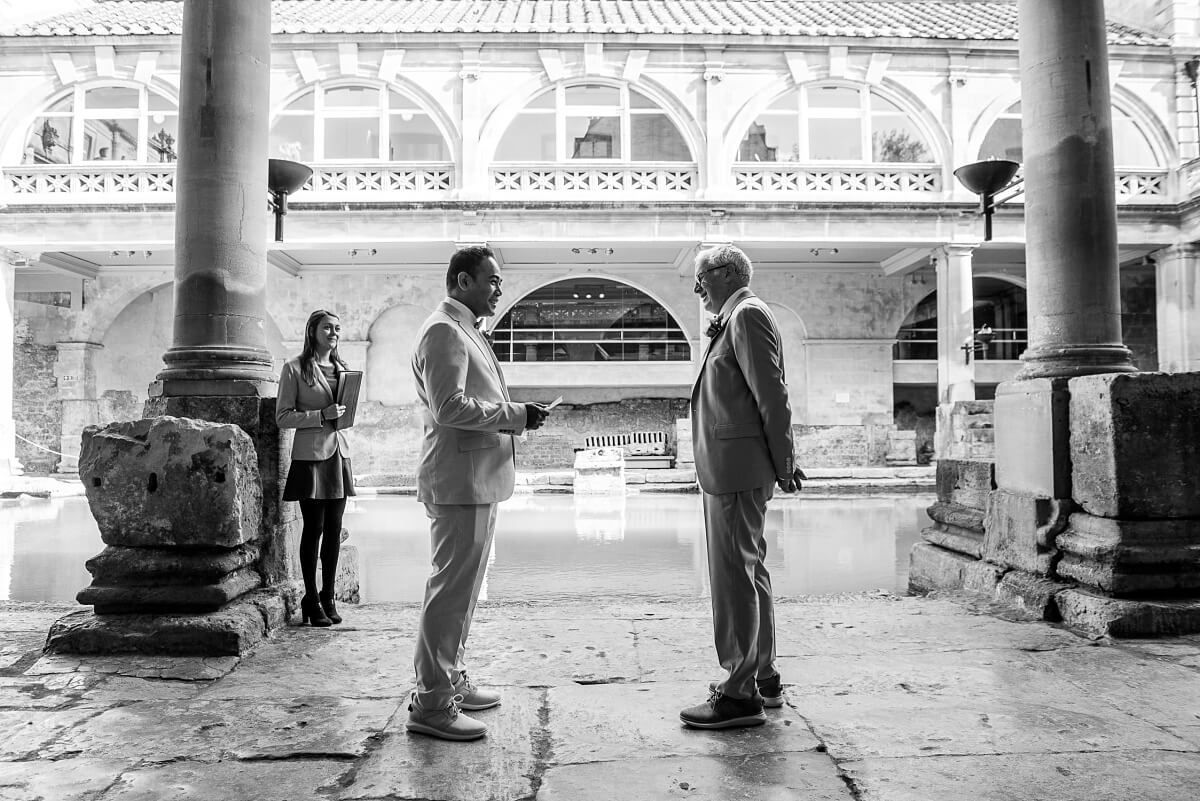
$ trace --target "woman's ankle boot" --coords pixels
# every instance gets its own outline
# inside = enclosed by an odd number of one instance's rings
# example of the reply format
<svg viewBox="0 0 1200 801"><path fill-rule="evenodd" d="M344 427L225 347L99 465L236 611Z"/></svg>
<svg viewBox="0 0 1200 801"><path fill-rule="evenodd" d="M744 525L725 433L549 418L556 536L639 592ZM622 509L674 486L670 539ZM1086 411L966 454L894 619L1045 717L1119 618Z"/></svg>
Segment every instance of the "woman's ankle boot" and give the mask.
<svg viewBox="0 0 1200 801"><path fill-rule="evenodd" d="M325 613L317 597L310 595L305 595L301 601L302 623L310 623L311 626L318 627L327 627L331 625L332 621Z"/></svg>
<svg viewBox="0 0 1200 801"><path fill-rule="evenodd" d="M338 614L332 592L322 591L319 596L320 600L320 605L325 615L334 625L342 622L342 617Z"/></svg>

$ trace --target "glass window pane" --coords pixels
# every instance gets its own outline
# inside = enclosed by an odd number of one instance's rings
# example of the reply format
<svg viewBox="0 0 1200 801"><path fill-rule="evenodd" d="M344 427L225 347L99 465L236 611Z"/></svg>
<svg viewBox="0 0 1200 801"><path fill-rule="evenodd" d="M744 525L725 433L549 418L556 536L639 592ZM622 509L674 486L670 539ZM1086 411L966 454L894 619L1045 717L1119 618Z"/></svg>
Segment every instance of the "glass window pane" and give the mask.
<svg viewBox="0 0 1200 801"><path fill-rule="evenodd" d="M798 126L797 115L772 114L762 116L750 125L739 147L738 161L753 162L799 161Z"/></svg>
<svg viewBox="0 0 1200 801"><path fill-rule="evenodd" d="M72 139L72 118L68 116L38 118L31 126L24 150L22 164L66 164L72 161L70 151Z"/></svg>
<svg viewBox="0 0 1200 801"><path fill-rule="evenodd" d="M1114 154L1115 165L1135 167L1159 166L1154 152L1146 138L1133 120L1126 114L1114 108L1112 114Z"/></svg>
<svg viewBox="0 0 1200 801"><path fill-rule="evenodd" d="M378 159L380 143L379 118L329 118L324 121L324 157L330 159Z"/></svg>
<svg viewBox="0 0 1200 801"><path fill-rule="evenodd" d="M497 149L496 161L552 161L556 159L555 144L555 116L546 114L519 114L503 136Z"/></svg>
<svg viewBox="0 0 1200 801"><path fill-rule="evenodd" d="M84 125L84 160L132 161L137 159L137 141L138 121L134 119L103 119L99 120L85 120Z"/></svg>
<svg viewBox="0 0 1200 801"><path fill-rule="evenodd" d="M388 159L394 161L449 161L450 156L443 137L431 118L426 114L405 114L391 115Z"/></svg>
<svg viewBox="0 0 1200 801"><path fill-rule="evenodd" d="M566 142L569 159L597 159L620 158L622 154L620 138L620 117L611 116L601 117L567 117L566 122Z"/></svg>
<svg viewBox="0 0 1200 801"><path fill-rule="evenodd" d="M790 111L798 114L799 104L799 91L792 91L777 99L768 109L772 110Z"/></svg>
<svg viewBox="0 0 1200 801"><path fill-rule="evenodd" d="M888 112L898 114L902 114L901 110L897 105L886 99L874 93L870 93L870 102L872 111L881 112Z"/></svg>
<svg viewBox="0 0 1200 801"><path fill-rule="evenodd" d="M630 107L636 109L655 109L660 107L657 104L637 91L630 90L629 94L630 98Z"/></svg>
<svg viewBox="0 0 1200 801"><path fill-rule="evenodd" d="M808 89L808 104L810 108L819 109L835 109L858 108L860 104L859 89L843 87L818 87Z"/></svg>
<svg viewBox="0 0 1200 801"><path fill-rule="evenodd" d="M545 109L552 109L556 108L556 92L552 90L540 95L534 98L526 107L532 109L536 108Z"/></svg>
<svg viewBox="0 0 1200 801"><path fill-rule="evenodd" d="M915 125L904 115L878 114L872 116L872 158L874 162L928 163L932 161L932 154Z"/></svg>
<svg viewBox="0 0 1200 801"><path fill-rule="evenodd" d="M148 108L151 112L156 111L172 111L176 110L176 104L164 96L150 92L148 98Z"/></svg>
<svg viewBox="0 0 1200 801"><path fill-rule="evenodd" d="M394 111L401 110L419 110L419 105L406 96L391 90L389 93L389 108Z"/></svg>
<svg viewBox="0 0 1200 801"><path fill-rule="evenodd" d="M271 130L269 140L269 157L305 162L314 160L313 137L313 118L308 116L285 116L277 119Z"/></svg>
<svg viewBox="0 0 1200 801"><path fill-rule="evenodd" d="M372 87L339 87L326 90L324 96L324 106L328 108L345 107L358 107L379 108L379 89Z"/></svg>
<svg viewBox="0 0 1200 801"><path fill-rule="evenodd" d="M991 158L1006 159L1018 162L1022 162L1022 147L1021 143L1022 127L1020 119L1002 119L996 121L988 133L979 151L979 159L983 160Z"/></svg>
<svg viewBox="0 0 1200 801"><path fill-rule="evenodd" d="M809 138L809 155L813 160L860 160L864 157L861 148L861 119L810 119L808 124Z"/></svg>
<svg viewBox="0 0 1200 801"><path fill-rule="evenodd" d="M1020 100L1008 108L1005 113L1010 114L1020 115L1022 113Z"/></svg>
<svg viewBox="0 0 1200 801"><path fill-rule="evenodd" d="M71 111L73 108L73 94L69 94L47 108L47 113L62 112Z"/></svg>
<svg viewBox="0 0 1200 801"><path fill-rule="evenodd" d="M675 124L664 114L631 114L631 160L636 161L692 161L691 154Z"/></svg>
<svg viewBox="0 0 1200 801"><path fill-rule="evenodd" d="M147 149L147 160L151 163L160 163L173 162L177 159L178 116L174 114L152 113L148 132Z"/></svg>
<svg viewBox="0 0 1200 801"><path fill-rule="evenodd" d="M286 108L286 110L312 110L314 107L314 99L315 93L310 91L293 100Z"/></svg>
<svg viewBox="0 0 1200 801"><path fill-rule="evenodd" d="M620 97L619 89L615 87L596 85L580 85L566 88L566 104L571 105L610 105L615 106L619 105Z"/></svg>
<svg viewBox="0 0 1200 801"><path fill-rule="evenodd" d="M139 108L139 90L125 87L99 87L85 91L84 106L88 109L105 109L112 108L135 109Z"/></svg>

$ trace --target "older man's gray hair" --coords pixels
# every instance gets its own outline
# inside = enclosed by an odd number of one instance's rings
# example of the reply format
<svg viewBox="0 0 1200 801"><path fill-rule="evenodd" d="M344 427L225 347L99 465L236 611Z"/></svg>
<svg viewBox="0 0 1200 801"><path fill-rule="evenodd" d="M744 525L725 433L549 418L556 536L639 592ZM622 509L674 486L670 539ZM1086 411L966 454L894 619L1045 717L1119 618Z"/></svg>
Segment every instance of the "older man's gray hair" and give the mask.
<svg viewBox="0 0 1200 801"><path fill-rule="evenodd" d="M741 249L731 244L724 244L701 251L699 269L704 270L721 266L729 266L735 274L749 284L753 274L753 266L750 260Z"/></svg>

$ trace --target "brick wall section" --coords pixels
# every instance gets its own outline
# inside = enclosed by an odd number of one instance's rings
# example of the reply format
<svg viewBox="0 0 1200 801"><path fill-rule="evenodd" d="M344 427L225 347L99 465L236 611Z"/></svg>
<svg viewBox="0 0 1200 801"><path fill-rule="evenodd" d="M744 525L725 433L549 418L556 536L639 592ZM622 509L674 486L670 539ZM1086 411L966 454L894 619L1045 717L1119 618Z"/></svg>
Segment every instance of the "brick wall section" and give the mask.
<svg viewBox="0 0 1200 801"><path fill-rule="evenodd" d="M667 453L675 454L675 420L688 415L688 400L641 398L616 402L581 405L563 405L557 408L543 429L529 433L524 442L518 444L517 464L519 469L569 469L574 466L574 449L584 447L584 439L590 435L613 434L640 431L662 431L668 436Z"/></svg>
<svg viewBox="0 0 1200 801"><path fill-rule="evenodd" d="M62 404L57 398L57 380L53 371L58 352L54 346L18 341L14 345L14 387L13 408L16 433L54 451L59 450L62 419ZM61 457L17 439L16 454L27 473L52 473Z"/></svg>

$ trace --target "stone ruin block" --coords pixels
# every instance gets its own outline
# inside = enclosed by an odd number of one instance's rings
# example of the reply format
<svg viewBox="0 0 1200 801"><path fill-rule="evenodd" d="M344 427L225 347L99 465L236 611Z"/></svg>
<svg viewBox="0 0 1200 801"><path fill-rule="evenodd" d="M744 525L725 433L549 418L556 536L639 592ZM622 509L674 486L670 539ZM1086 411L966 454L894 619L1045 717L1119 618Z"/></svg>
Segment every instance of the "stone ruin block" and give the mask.
<svg viewBox="0 0 1200 801"><path fill-rule="evenodd" d="M233 548L257 541L261 535L262 492L256 451L250 437L236 425L165 416L88 428L83 432L80 460L80 477L103 540L107 545L133 547L179 546Z"/></svg>
<svg viewBox="0 0 1200 801"><path fill-rule="evenodd" d="M262 496L257 453L249 436L237 425L166 416L88 428L84 433L79 470L91 509L107 548L86 563L94 582L78 594L79 603L93 605L98 615L201 613L215 611L264 583L260 572Z"/></svg>
<svg viewBox="0 0 1200 801"><path fill-rule="evenodd" d="M621 448L601 448L577 451L575 461L574 490L575 494L618 494L623 496L625 492L625 468L624 453Z"/></svg>
<svg viewBox="0 0 1200 801"><path fill-rule="evenodd" d="M989 494L994 485L994 465L990 462L949 459L940 459L937 464L937 501L926 510L934 525L922 530L922 537L931 544L976 558L982 558L984 549L984 516Z"/></svg>
<svg viewBox="0 0 1200 801"><path fill-rule="evenodd" d="M1077 512L1071 515L1067 530L1058 536L1057 545L1064 555L1057 566L1058 574L1119 597L1182 594L1194 594L1200 591L1200 519L1186 519L1144 521L1116 520Z"/></svg>
<svg viewBox="0 0 1200 801"><path fill-rule="evenodd" d="M1009 568L1023 570L1036 576L1049 577L1052 573L1052 565L1057 553L1055 542L1057 535L1065 529L1071 508L1070 502L1036 497L1001 490L991 493L985 519L984 557L987 561Z"/></svg>
<svg viewBox="0 0 1200 801"><path fill-rule="evenodd" d="M1090 515L1126 520L1200 517L1200 373L1120 373L1081 377L1070 380L1070 455L1073 473L1073 499Z"/></svg>

